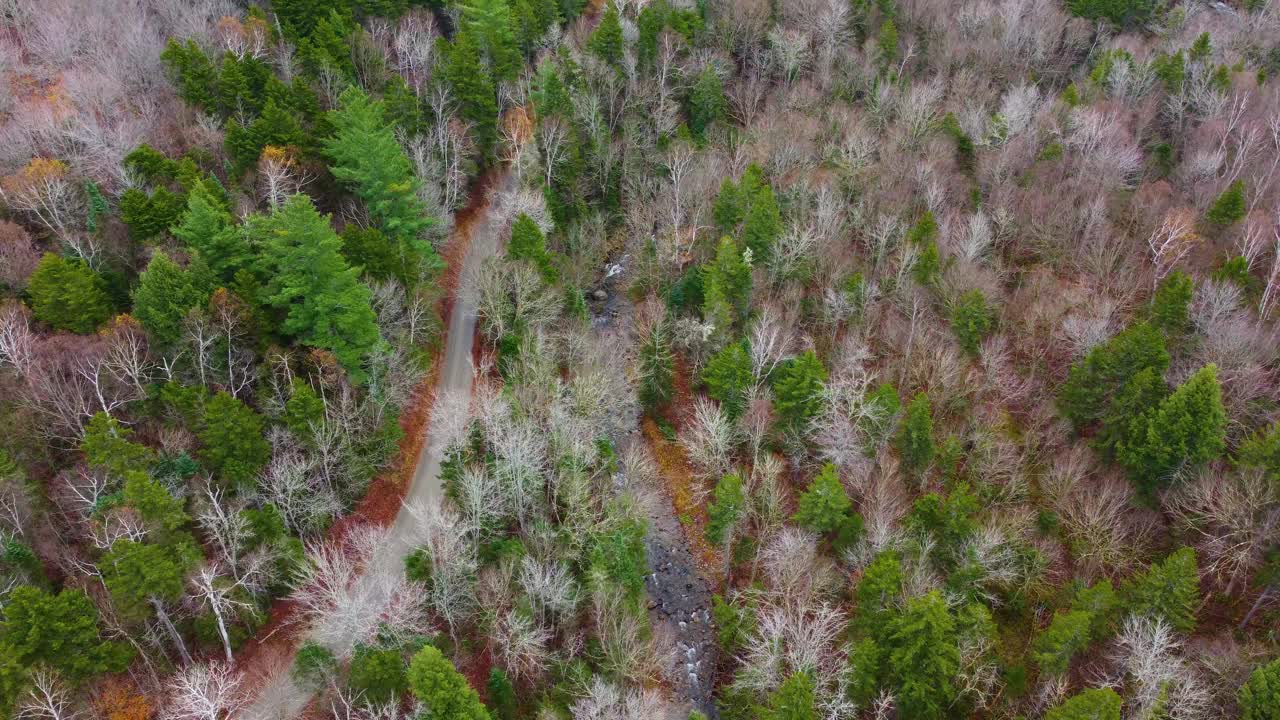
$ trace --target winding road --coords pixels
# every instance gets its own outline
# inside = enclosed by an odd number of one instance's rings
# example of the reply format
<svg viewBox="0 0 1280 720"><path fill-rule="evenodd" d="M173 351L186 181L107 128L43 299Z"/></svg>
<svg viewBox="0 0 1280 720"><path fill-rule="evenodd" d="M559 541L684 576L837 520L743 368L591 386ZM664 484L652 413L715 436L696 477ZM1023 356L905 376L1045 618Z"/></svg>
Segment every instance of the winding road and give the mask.
<svg viewBox="0 0 1280 720"><path fill-rule="evenodd" d="M473 376L472 361L479 294L475 276L484 262L498 251L507 219L496 199L514 189L516 179L507 166L503 166L494 182L486 189L483 184L478 189L487 193L473 219L455 230L454 243L468 243L455 287L443 355L443 363L434 392L435 399L451 394L469 394ZM352 595L377 603L389 584L381 581L404 573L404 559L415 547L420 536L417 515L410 508L424 508L441 500L440 466L444 450L441 432L434 432L446 419L433 411L425 429L426 437L409 487L388 537L353 588ZM292 653L288 663L278 667L257 697L239 716L248 720L289 720L300 716L312 698L312 691L294 681L291 671ZM354 636L342 628L329 628L324 645L339 655L346 654L355 642ZM313 630L299 639L299 643L316 638Z"/></svg>

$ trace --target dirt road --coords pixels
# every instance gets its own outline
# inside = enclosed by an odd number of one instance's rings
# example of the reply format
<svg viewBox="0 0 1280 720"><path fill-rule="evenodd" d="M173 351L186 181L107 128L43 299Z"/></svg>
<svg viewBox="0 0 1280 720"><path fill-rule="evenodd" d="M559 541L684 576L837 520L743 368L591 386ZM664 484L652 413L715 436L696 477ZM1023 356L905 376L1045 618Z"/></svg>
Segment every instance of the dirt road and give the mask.
<svg viewBox="0 0 1280 720"><path fill-rule="evenodd" d="M498 204L494 200L515 187L514 175L504 168L497 180L487 187L488 194L472 222L460 226L453 241L468 243L452 302L441 368L434 397L470 393L472 380L472 355L479 297L475 276L484 261L498 251L506 221ZM417 519L408 508L438 503L441 497L440 466L444 449L439 433L432 430L447 419L433 412L425 431L426 439L417 461L411 484L385 543L353 590L353 594L375 603L388 584L378 581L388 575L396 576L404 572L404 558L412 549L419 534L415 527ZM242 716L248 720L290 720L301 715L313 693L294 682L287 666L282 666ZM336 654L346 654L355 642L355 638L339 632L340 638L324 643ZM309 639L305 634L298 643Z"/></svg>

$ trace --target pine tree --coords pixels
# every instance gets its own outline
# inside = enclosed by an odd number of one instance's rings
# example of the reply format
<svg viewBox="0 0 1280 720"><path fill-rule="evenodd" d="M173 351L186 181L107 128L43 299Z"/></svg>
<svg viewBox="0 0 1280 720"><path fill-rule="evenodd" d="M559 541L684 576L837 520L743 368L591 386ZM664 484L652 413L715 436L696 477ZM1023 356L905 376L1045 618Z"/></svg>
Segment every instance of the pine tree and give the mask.
<svg viewBox="0 0 1280 720"><path fill-rule="evenodd" d="M723 119L726 108L726 102L722 81L714 66L708 64L698 76L690 92L688 103L689 128L696 138L704 138L708 129Z"/></svg>
<svg viewBox="0 0 1280 720"><path fill-rule="evenodd" d="M183 100L190 105L207 110L213 110L215 103L214 95L218 74L214 64L194 40L187 40L184 44L170 38L160 57Z"/></svg>
<svg viewBox="0 0 1280 720"><path fill-rule="evenodd" d="M573 106L567 90L556 67L549 61L545 61L538 67L537 88L533 94L534 106L539 119L556 118L563 120L571 120L573 116Z"/></svg>
<svg viewBox="0 0 1280 720"><path fill-rule="evenodd" d="M943 718L956 696L954 679L960 667L960 654L957 644L956 626L940 593L936 591L909 600L901 614L891 622L887 639L889 670L896 683L897 707L904 717L922 720L936 720Z"/></svg>
<svg viewBox="0 0 1280 720"><path fill-rule="evenodd" d="M972 356L978 353L980 344L994 329L996 319L994 311L988 306L985 296L980 289L972 289L962 294L951 312L951 326L959 341L962 348Z"/></svg>
<svg viewBox="0 0 1280 720"><path fill-rule="evenodd" d="M1088 689L1074 695L1060 705L1048 711L1043 720L1120 720L1122 699L1112 688L1101 688L1099 689Z"/></svg>
<svg viewBox="0 0 1280 720"><path fill-rule="evenodd" d="M476 142L482 153L487 155L492 149L497 139L497 120L498 110L494 81L481 62L480 51L470 32L465 29L456 34L453 43L442 43L443 68L440 76L452 91L452 96L459 105L459 115L471 124Z"/></svg>
<svg viewBox="0 0 1280 720"><path fill-rule="evenodd" d="M742 229L742 244L752 252L753 261L764 261L772 255L772 250L783 230L782 220L772 188L768 184L764 184L750 196L750 208L747 212Z"/></svg>
<svg viewBox="0 0 1280 720"><path fill-rule="evenodd" d="M371 217L396 244L406 266L420 265L437 270L441 263L429 244L422 239L423 232L433 223L417 193L419 182L408 159L384 117L382 103L370 100L364 92L353 86L340 95L340 108L330 116L335 135L323 147L332 164L331 171L337 179L350 187L365 204Z"/></svg>
<svg viewBox="0 0 1280 720"><path fill-rule="evenodd" d="M225 392L219 392L205 404L202 425L197 435L202 445L199 456L207 468L224 483L235 486L248 486L255 480L258 472L271 457L271 449L263 435L263 419L243 403Z"/></svg>
<svg viewBox="0 0 1280 720"><path fill-rule="evenodd" d="M1179 470L1198 466L1217 457L1225 447L1226 417L1215 365L1207 365L1195 373L1152 411L1132 420L1130 432L1131 441L1117 443L1116 450L1117 459L1141 485L1148 492L1168 483Z"/></svg>
<svg viewBox="0 0 1280 720"><path fill-rule="evenodd" d="M86 462L91 468L105 471L111 476L118 479L131 472L146 471L156 460L155 454L148 448L129 439L133 432L130 428L123 426L114 418L104 412L97 412L86 425L80 446Z"/></svg>
<svg viewBox="0 0 1280 720"><path fill-rule="evenodd" d="M1150 368L1160 377L1167 370L1170 360L1162 334L1148 323L1138 323L1124 330L1103 344L1092 348L1084 359L1072 366L1059 396L1059 409L1078 431L1106 415L1110 398L1127 382L1142 370Z"/></svg>
<svg viewBox="0 0 1280 720"><path fill-rule="evenodd" d="M491 708L496 720L515 720L518 709L518 701L515 688L505 671L500 668L495 667L490 670L489 678L486 683L486 688Z"/></svg>
<svg viewBox="0 0 1280 720"><path fill-rule="evenodd" d="M883 66L888 66L896 60L898 52L899 36L896 26L892 19L886 19L880 28L877 38L877 47L879 51L879 58Z"/></svg>
<svg viewBox="0 0 1280 720"><path fill-rule="evenodd" d="M85 593L79 590L65 589L54 595L30 586L18 586L7 595L4 610L4 620L0 624L0 654L8 655L29 668L43 665L55 670L64 678L78 684L97 674L108 671L118 672L123 670L131 654L127 649L102 639L98 627L98 611Z"/></svg>
<svg viewBox="0 0 1280 720"><path fill-rule="evenodd" d="M110 317L112 310L105 283L101 276L80 259L68 260L52 253L46 253L28 280L28 294L35 317L55 328L83 334L93 332Z"/></svg>
<svg viewBox="0 0 1280 720"><path fill-rule="evenodd" d="M163 187L158 187L150 196L138 188L130 188L122 194L119 205L121 220L128 226L130 238L136 242L148 242L169 229L179 220L186 205L186 198Z"/></svg>
<svg viewBox="0 0 1280 720"><path fill-rule="evenodd" d="M481 46L495 80L508 81L515 79L522 65L522 59L509 7L506 0L470 0L462 6L462 21Z"/></svg>
<svg viewBox="0 0 1280 720"><path fill-rule="evenodd" d="M1280 658L1256 668L1238 692L1238 700L1241 712L1241 720L1280 720Z"/></svg>
<svg viewBox="0 0 1280 720"><path fill-rule="evenodd" d="M1190 276L1180 271L1175 271L1165 278L1158 287L1152 300L1151 311L1151 324L1170 335L1178 335L1188 328L1188 310L1194 291L1194 283Z"/></svg>
<svg viewBox="0 0 1280 720"><path fill-rule="evenodd" d="M408 685L413 694L429 709L432 717L442 720L491 720L477 694L449 660L436 648L428 645L416 653L410 663L407 675Z"/></svg>
<svg viewBox="0 0 1280 720"><path fill-rule="evenodd" d="M142 544L126 539L116 541L98 563L104 584L111 595L117 609L127 620L140 621L149 617L154 606L153 599L169 603L175 602L182 597L187 574L199 559L199 551L187 541L168 545Z"/></svg>
<svg viewBox="0 0 1280 720"><path fill-rule="evenodd" d="M588 41L588 49L594 54L610 65L620 68L624 56L625 48L619 14L615 4L611 1L606 8L595 30Z"/></svg>
<svg viewBox="0 0 1280 720"><path fill-rule="evenodd" d="M1033 644L1033 657L1043 673L1051 675L1060 675L1065 673L1073 656L1085 649L1091 641L1093 618L1093 614L1079 609L1068 612L1056 614L1048 627L1037 636Z"/></svg>
<svg viewBox="0 0 1280 720"><path fill-rule="evenodd" d="M1246 213L1246 208L1244 194L1244 185L1242 180L1236 180L1216 199L1205 213L1205 219L1209 224L1221 227L1232 225L1242 219Z"/></svg>
<svg viewBox="0 0 1280 720"><path fill-rule="evenodd" d="M1237 453L1237 463L1244 467L1258 468L1263 471L1274 488L1280 492L1280 423L1275 423L1259 430L1241 443Z"/></svg>
<svg viewBox="0 0 1280 720"><path fill-rule="evenodd" d="M734 232L739 224L745 217L750 199L731 178L725 178L722 182L720 190L713 205L713 215L718 229L723 233L728 234Z"/></svg>
<svg viewBox="0 0 1280 720"><path fill-rule="evenodd" d="M349 266L341 254L341 241L331 228L327 216L319 215L308 196L300 193L290 198L269 217L254 217L249 224L250 232L262 249L259 272L267 279L261 293L263 302L287 313L281 330L311 346L330 350L349 373L358 378L362 378L361 361L379 340L369 289L357 280L357 271Z"/></svg>
<svg viewBox="0 0 1280 720"><path fill-rule="evenodd" d="M173 234L196 252L222 283L230 282L236 272L249 266L254 255L243 230L232 225L231 215L208 187L203 184L197 184L188 195L188 209L180 224L173 229Z"/></svg>
<svg viewBox="0 0 1280 720"><path fill-rule="evenodd" d="M546 283L555 283L558 279L558 272L551 255L546 248L545 237L540 228L528 215L521 213L513 223L507 250L508 256L514 259L527 261L537 268Z"/></svg>
<svg viewBox="0 0 1280 720"><path fill-rule="evenodd" d="M1195 551L1189 547L1183 547L1173 553L1162 561L1154 563L1144 572L1126 585L1125 592L1129 609L1136 614L1156 618L1162 618L1177 630L1188 633L1195 629L1196 621L1195 613L1200 604L1199 575Z"/></svg>
<svg viewBox="0 0 1280 720"><path fill-rule="evenodd" d="M799 497L798 510L791 520L801 526L821 534L837 530L845 523L852 510L852 502L839 478L834 465L827 463Z"/></svg>
<svg viewBox="0 0 1280 720"><path fill-rule="evenodd" d="M134 305L132 314L148 332L153 339L163 346L171 346L181 339L182 323L191 309L205 305L212 290L208 277L200 277L199 268L182 268L174 262L162 251L157 251L139 278L139 284L133 295Z"/></svg>
<svg viewBox="0 0 1280 720"><path fill-rule="evenodd" d="M382 705L398 700L400 696L407 688L405 664L399 651L388 649L378 649L366 647L358 647L352 659L348 676L348 684L352 691L359 693L364 702L376 705Z"/></svg>
<svg viewBox="0 0 1280 720"><path fill-rule="evenodd" d="M815 720L818 716L815 705L815 684L813 678L806 672L796 672L791 675L769 696L768 705L763 714L761 720Z"/></svg>
<svg viewBox="0 0 1280 720"><path fill-rule="evenodd" d="M746 499L741 476L736 473L730 473L721 477L714 489L712 502L707 509L709 518L706 529L706 536L709 542L716 544L727 544L733 535L732 529L740 520L745 509Z"/></svg>
<svg viewBox="0 0 1280 720"><path fill-rule="evenodd" d="M772 384L775 397L774 408L782 422L796 428L802 428L821 413L824 406L824 387L827 380L827 372L813 351L809 350L804 353L781 364L774 373Z"/></svg>
<svg viewBox="0 0 1280 720"><path fill-rule="evenodd" d="M672 348L669 322L664 315L650 324L643 335L637 351L637 373L639 377L639 399L646 409L652 412L665 408L671 400L674 374L674 353Z"/></svg>
<svg viewBox="0 0 1280 720"><path fill-rule="evenodd" d="M715 257L704 269L704 292L706 297L710 298L714 291L735 311L734 322L745 316L749 308L751 291L751 266L749 259L733 240L727 236L720 238Z"/></svg>
<svg viewBox="0 0 1280 720"><path fill-rule="evenodd" d="M1113 457L1120 446L1130 447L1145 439L1147 414L1156 408L1168 395L1168 389L1161 375L1153 368L1147 368L1140 371L1127 381L1109 400L1099 428L1094 438L1094 445Z"/></svg>
<svg viewBox="0 0 1280 720"><path fill-rule="evenodd" d="M919 253L912 271L914 279L921 285L932 286L937 282L941 267L941 262L936 242L938 233L938 226L932 212L926 211L916 223L908 232L907 237L908 241L918 248Z"/></svg>
<svg viewBox="0 0 1280 720"><path fill-rule="evenodd" d="M888 627L886 622L893 605L901 595L903 586L903 574L900 557L895 551L885 550L878 553L864 571L856 587L855 593L857 601L858 625L866 632L875 637L885 638Z"/></svg>
<svg viewBox="0 0 1280 720"><path fill-rule="evenodd" d="M904 464L909 468L917 471L922 470L931 462L934 454L933 433L933 424L930 401L926 393L920 392L910 402L897 438L896 444Z"/></svg>
<svg viewBox="0 0 1280 720"><path fill-rule="evenodd" d="M707 386L708 395L721 403L721 407L730 418L738 418L745 409L746 394L754 382L750 358L742 343L732 343L721 350L708 361L700 378Z"/></svg>
<svg viewBox="0 0 1280 720"><path fill-rule="evenodd" d="M166 487L145 472L131 471L126 474L123 495L124 503L137 511L140 517L157 531L157 537L171 538L171 533L187 524L191 520L184 509L182 500L174 497Z"/></svg>

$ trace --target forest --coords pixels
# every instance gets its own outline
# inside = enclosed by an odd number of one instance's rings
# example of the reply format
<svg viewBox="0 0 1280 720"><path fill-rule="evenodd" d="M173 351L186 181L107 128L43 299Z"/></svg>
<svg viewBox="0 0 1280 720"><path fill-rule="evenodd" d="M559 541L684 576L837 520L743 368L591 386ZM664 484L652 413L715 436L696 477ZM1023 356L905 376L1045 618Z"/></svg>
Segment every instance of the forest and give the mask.
<svg viewBox="0 0 1280 720"><path fill-rule="evenodd" d="M66 720L1280 720L1280 1L1248 0L0 0L0 718Z"/></svg>

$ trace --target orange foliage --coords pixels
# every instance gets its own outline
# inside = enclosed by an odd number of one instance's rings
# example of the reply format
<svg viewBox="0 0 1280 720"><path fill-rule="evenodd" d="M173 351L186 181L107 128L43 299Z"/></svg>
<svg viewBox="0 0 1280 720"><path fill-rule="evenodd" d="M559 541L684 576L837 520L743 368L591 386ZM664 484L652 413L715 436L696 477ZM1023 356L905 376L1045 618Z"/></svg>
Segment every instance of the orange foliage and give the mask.
<svg viewBox="0 0 1280 720"><path fill-rule="evenodd" d="M133 686L125 682L111 682L98 698L96 705L99 715L106 720L148 720L152 715L152 708L148 699L143 695L137 692Z"/></svg>

